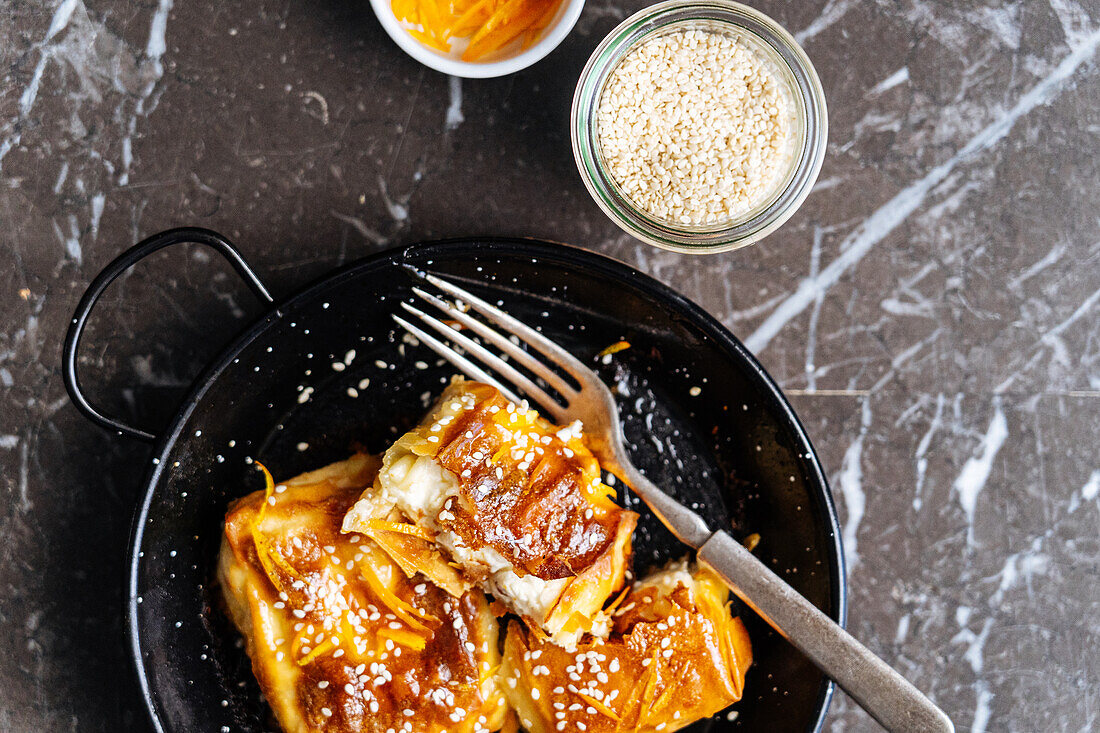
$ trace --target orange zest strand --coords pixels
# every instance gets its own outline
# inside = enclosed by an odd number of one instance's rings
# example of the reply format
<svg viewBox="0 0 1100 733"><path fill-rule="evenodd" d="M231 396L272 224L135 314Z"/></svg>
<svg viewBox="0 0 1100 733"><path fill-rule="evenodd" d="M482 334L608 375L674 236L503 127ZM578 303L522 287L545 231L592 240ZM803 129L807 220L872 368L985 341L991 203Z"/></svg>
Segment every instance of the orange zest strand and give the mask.
<svg viewBox="0 0 1100 733"><path fill-rule="evenodd" d="M631 344L628 341L622 340L608 346L597 354L598 357L602 357L620 352L630 348Z"/></svg>
<svg viewBox="0 0 1100 733"><path fill-rule="evenodd" d="M496 676L502 665L498 664L491 667L487 662L479 665L479 685L483 685L489 679Z"/></svg>
<svg viewBox="0 0 1100 733"><path fill-rule="evenodd" d="M368 532L381 531L387 531L399 533L419 538L428 541L432 541L433 537L431 533L425 529L416 525L400 522L394 522L378 519L371 519L366 523Z"/></svg>
<svg viewBox="0 0 1100 733"><path fill-rule="evenodd" d="M326 653L334 650L336 645L330 639L326 639L306 654L297 660L298 666L304 666L310 663L322 655Z"/></svg>
<svg viewBox="0 0 1100 733"><path fill-rule="evenodd" d="M636 733L643 724L644 720L649 718L651 711L651 707L656 691L658 659L658 650L654 650L653 655L649 657L650 661L648 673L644 681L639 683L643 685L638 707L638 715L633 729Z"/></svg>
<svg viewBox="0 0 1100 733"><path fill-rule="evenodd" d="M610 615L617 609L632 589L632 586L628 583L618 596L614 599L610 605L604 609L604 613Z"/></svg>
<svg viewBox="0 0 1100 733"><path fill-rule="evenodd" d="M274 547L274 543L261 532L260 526L264 520L268 506L274 504L275 483L271 474L263 464L256 462L256 466L264 473L265 485L264 497L259 511L251 527L251 533L258 559L272 585L280 592L286 593L286 589L278 570L293 578L298 578L297 572Z"/></svg>
<svg viewBox="0 0 1100 733"><path fill-rule="evenodd" d="M615 711L599 700L582 692L575 692L579 697L600 713L618 723L621 722L621 718Z"/></svg>
<svg viewBox="0 0 1100 733"><path fill-rule="evenodd" d="M381 628L377 633L379 637L391 640L408 648L418 651L423 650L426 645L426 637L406 629Z"/></svg>
<svg viewBox="0 0 1100 733"><path fill-rule="evenodd" d="M369 566L364 566L362 576L375 597L403 621L412 628L421 631L428 631L428 627L421 622L417 617L427 620L436 620L400 598L390 589L386 586Z"/></svg>

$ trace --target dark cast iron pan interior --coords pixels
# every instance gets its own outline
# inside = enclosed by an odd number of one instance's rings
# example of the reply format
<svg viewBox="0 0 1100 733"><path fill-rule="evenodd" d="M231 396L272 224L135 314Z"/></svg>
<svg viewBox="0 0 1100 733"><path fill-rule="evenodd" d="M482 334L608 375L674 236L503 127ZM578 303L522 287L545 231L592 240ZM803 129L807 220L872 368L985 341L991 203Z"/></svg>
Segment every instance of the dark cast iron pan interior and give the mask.
<svg viewBox="0 0 1100 733"><path fill-rule="evenodd" d="M390 314L414 284L406 264L447 275L549 335L598 370L616 389L633 460L649 478L701 512L715 529L732 529L736 536L759 532L758 556L831 617L843 622L845 614L843 562L834 507L820 466L801 425L774 383L738 341L701 309L658 282L618 262L584 250L541 241L468 239L413 245L350 264L279 303L242 335L199 377L172 424L158 440L144 502L135 519L130 582L130 626L136 667L155 726L165 732L274 730L236 632L221 613L212 577L226 502L260 486L250 461L262 460L277 477L287 477L346 457L356 445L377 452L416 422L453 373L424 347L407 344L395 333ZM687 729L693 732L739 730L779 733L820 730L832 688L825 678L786 642L749 611L742 609L755 648L744 699L727 711ZM199 241L219 249L263 300L267 292L228 242L205 230L173 230L147 240L118 259L90 289L75 320L82 322L111 278L149 252L175 242ZM637 500L620 490L619 500L644 515L634 540L637 573L684 555L684 550ZM66 377L77 405L93 416L75 378L76 328L66 344ZM594 355L620 338L633 344L604 365ZM351 361L341 372L331 365Z"/></svg>

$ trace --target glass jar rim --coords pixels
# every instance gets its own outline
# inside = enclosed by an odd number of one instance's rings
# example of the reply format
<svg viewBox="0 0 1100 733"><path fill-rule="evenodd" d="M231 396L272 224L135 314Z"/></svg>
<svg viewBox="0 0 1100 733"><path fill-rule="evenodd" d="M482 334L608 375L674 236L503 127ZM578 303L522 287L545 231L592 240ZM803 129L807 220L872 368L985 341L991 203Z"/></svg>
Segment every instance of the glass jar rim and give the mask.
<svg viewBox="0 0 1100 733"><path fill-rule="evenodd" d="M635 13L613 29L593 52L579 78L571 110L571 137L574 157L585 186L600 208L620 227L638 239L662 248L688 253L719 252L745 247L776 230L796 211L811 190L823 162L827 137L827 115L823 89L814 67L795 39L771 18L747 6L728 0L666 0ZM679 25L702 21L727 25L752 37L770 51L771 61L780 65L791 84L804 135L795 151L797 159L784 187L764 206L743 219L712 227L683 227L657 219L632 203L602 167L594 117L606 79L626 54L661 31Z"/></svg>

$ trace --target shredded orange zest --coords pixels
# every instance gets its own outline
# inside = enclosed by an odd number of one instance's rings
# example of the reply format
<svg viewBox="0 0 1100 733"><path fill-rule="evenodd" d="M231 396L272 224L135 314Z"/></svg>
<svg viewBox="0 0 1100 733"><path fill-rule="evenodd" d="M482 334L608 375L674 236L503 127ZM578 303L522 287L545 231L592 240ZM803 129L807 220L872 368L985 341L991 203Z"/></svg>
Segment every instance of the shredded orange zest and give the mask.
<svg viewBox="0 0 1100 733"><path fill-rule="evenodd" d="M627 584L620 594L616 597L608 607L604 609L604 613L610 615L617 609L632 589L632 585Z"/></svg>
<svg viewBox="0 0 1100 733"><path fill-rule="evenodd" d="M272 585L280 592L286 593L286 589L276 567L291 577L298 578L297 572L273 547L273 542L262 533L260 527L266 515L267 507L274 502L275 483L271 474L263 464L256 461L255 465L263 472L265 480L265 489L263 501L251 528L251 533L258 559Z"/></svg>
<svg viewBox="0 0 1100 733"><path fill-rule="evenodd" d="M632 346L628 341L622 340L608 346L597 354L598 357L602 357L620 352L630 348Z"/></svg>
<svg viewBox="0 0 1100 733"><path fill-rule="evenodd" d="M594 506L605 510L609 510L615 507L614 501L617 495L616 489L600 481L595 482L589 481L585 481L582 485L582 489L589 501Z"/></svg>
<svg viewBox="0 0 1100 733"><path fill-rule="evenodd" d="M380 580L371 567L364 565L362 569L362 576L374 595L382 603L407 624L414 629L427 632L428 628L417 617L427 620L435 620L434 618L413 606L400 598Z"/></svg>
<svg viewBox="0 0 1100 733"><path fill-rule="evenodd" d="M650 663L648 673L645 680L641 697L639 701L638 712L638 716L634 728L635 732L639 730L644 720L648 718L651 711L651 705L654 698L656 690L658 659L658 650L655 649L650 659Z"/></svg>
<svg viewBox="0 0 1100 733"><path fill-rule="evenodd" d="M379 637L390 639L397 643L414 650L419 651L424 649L426 645L426 638L421 635L405 629L382 628L377 633Z"/></svg>
<svg viewBox="0 0 1100 733"><path fill-rule="evenodd" d="M450 53L454 39L470 39L461 57L465 61L477 61L508 46L521 37L524 49L534 43L553 20L561 4L560 0L391 0L391 7L397 19L405 24L410 35L429 47L444 53Z"/></svg>
<svg viewBox="0 0 1100 733"><path fill-rule="evenodd" d="M486 663L481 666L479 673L479 685L483 685L488 680L495 676L499 671L502 665L503 664L498 664L495 666L490 668L488 664Z"/></svg>
<svg viewBox="0 0 1100 733"><path fill-rule="evenodd" d="M399 522L394 522L378 519L372 519L367 521L367 531L364 533L369 534L374 531L389 531L413 536L428 541L432 541L433 537L430 532L423 528L416 525Z"/></svg>
<svg viewBox="0 0 1100 733"><path fill-rule="evenodd" d="M675 694L676 690L675 686L670 685L665 688L661 695L654 700L649 705L648 712L651 713L655 709L660 709L667 706L671 697Z"/></svg>
<svg viewBox="0 0 1100 733"><path fill-rule="evenodd" d="M304 666L310 663L320 656L335 649L336 645L330 639L326 639L308 653L297 660L298 666Z"/></svg>
<svg viewBox="0 0 1100 733"><path fill-rule="evenodd" d="M576 694L600 713L613 720L618 723L621 722L621 717L613 710L597 699L579 691L574 694Z"/></svg>
<svg viewBox="0 0 1100 733"><path fill-rule="evenodd" d="M513 432L522 428L527 428L535 426L539 418L538 412L532 409L526 409L518 407L512 411L502 410L493 415L492 420L495 424L502 426Z"/></svg>
<svg viewBox="0 0 1100 733"><path fill-rule="evenodd" d="M746 549L750 551L753 551L759 543L761 539L760 533L753 533L745 537L743 543Z"/></svg>
<svg viewBox="0 0 1100 733"><path fill-rule="evenodd" d="M449 52L449 47L444 40L438 40L433 36L425 32L415 28L410 28L406 31L417 40L426 45L442 52Z"/></svg>

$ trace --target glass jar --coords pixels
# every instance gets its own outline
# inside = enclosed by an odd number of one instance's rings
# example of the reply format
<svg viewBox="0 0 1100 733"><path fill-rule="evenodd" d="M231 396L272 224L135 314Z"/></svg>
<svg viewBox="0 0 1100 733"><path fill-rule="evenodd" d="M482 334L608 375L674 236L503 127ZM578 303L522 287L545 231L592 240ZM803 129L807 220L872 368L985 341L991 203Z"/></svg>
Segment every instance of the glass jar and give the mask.
<svg viewBox="0 0 1100 733"><path fill-rule="evenodd" d="M811 190L822 165L827 141L827 114L823 90L813 65L792 36L771 18L742 4L723 0L670 0L649 7L631 16L611 32L593 52L578 81L571 112L571 137L575 159L584 183L599 206L617 224L636 238L660 247L686 253L705 253L726 251L746 246L770 234L792 216ZM736 218L709 225L678 224L654 216L632 202L614 179L601 153L597 114L605 86L616 67L636 47L659 36L689 29L732 34L766 60L779 82L787 86L793 109L791 133L795 139L789 169L778 176L779 185L746 213Z"/></svg>

